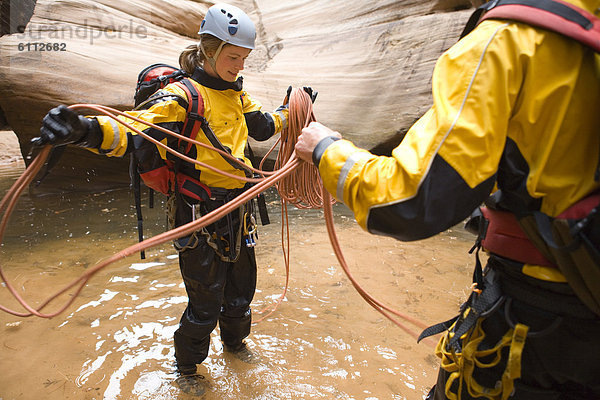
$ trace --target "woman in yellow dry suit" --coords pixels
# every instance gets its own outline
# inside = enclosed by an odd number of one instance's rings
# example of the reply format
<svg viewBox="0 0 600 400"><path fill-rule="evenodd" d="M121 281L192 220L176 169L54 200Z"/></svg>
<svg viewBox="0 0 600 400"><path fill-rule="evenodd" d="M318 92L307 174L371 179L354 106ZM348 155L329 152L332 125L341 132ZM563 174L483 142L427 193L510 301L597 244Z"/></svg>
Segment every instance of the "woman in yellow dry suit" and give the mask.
<svg viewBox="0 0 600 400"><path fill-rule="evenodd" d="M389 157L377 156L342 139L338 133L316 122L305 128L296 146L298 156L317 165L326 188L353 211L359 224L371 233L387 235L406 241L422 239L436 234L464 220L487 199L488 206L509 211L539 211L554 217L600 188L595 175L598 165L600 142L600 83L594 51L559 34L521 23L504 20L486 20L442 55L437 62L432 79L433 105L411 128ZM476 280L483 293L471 296L478 300L488 297L492 299L468 328L466 320L478 315L471 311L458 321L438 345L437 354L443 359L438 382L429 399L498 399L600 399L600 317L578 297L559 269L522 260L517 255L491 253L484 276ZM598 8L598 0L566 0L592 13ZM499 189L488 199L496 184Z"/></svg>
<svg viewBox="0 0 600 400"><path fill-rule="evenodd" d="M196 368L208 355L210 336L218 321L224 349L245 362L255 362L259 358L248 349L243 341L249 334L251 325L251 303L256 287L256 263L254 249L244 244L241 229L242 221L248 221L250 211L246 205L202 231L176 241L175 246L180 251L179 262L189 301L174 337L176 365L180 376L177 381L182 390L199 395L204 392L203 377L196 374ZM275 113L260 112L261 106L242 89L242 78L237 75L243 69L246 58L254 47L256 32L253 22L241 9L225 4L217 4L209 8L200 28L200 43L187 48L180 56L179 63L204 101L204 116L209 125L199 133L197 140L227 149L232 155L250 165L250 161L243 155L248 135L261 142L282 131L287 126L288 106L281 106ZM49 112L43 121L40 136L35 143L57 145L72 144L84 147L101 154L120 157L133 152L147 164L159 157L168 159L166 152L107 117L83 118L64 106L59 106ZM245 184L194 164L181 162L176 171L178 177L190 178L210 188L210 195L201 200L175 190L170 197L175 226L180 226L224 204L243 192ZM169 84L154 95L143 106L143 110L128 112L132 115L178 132L183 129L189 98L179 85ZM244 177L245 172L235 167L219 154L193 145L192 157L225 171ZM177 149L177 140L140 123L129 121L135 127ZM312 95L312 89L304 89Z"/></svg>

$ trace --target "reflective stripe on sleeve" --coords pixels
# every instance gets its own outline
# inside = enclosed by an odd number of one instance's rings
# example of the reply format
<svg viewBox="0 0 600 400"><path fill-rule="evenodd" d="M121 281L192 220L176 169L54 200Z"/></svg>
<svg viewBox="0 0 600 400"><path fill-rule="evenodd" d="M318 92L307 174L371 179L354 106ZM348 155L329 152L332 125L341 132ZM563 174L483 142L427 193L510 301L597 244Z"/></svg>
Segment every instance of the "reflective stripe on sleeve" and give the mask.
<svg viewBox="0 0 600 400"><path fill-rule="evenodd" d="M354 165L362 159L371 158L370 154L362 152L358 152L349 156L346 160L342 168L341 168L337 183L336 194L337 199L344 202L344 190L345 182L348 177L350 171Z"/></svg>
<svg viewBox="0 0 600 400"><path fill-rule="evenodd" d="M276 111L275 114L279 116L281 121L282 127L281 129L283 130L287 128L288 124L287 118L286 118L285 114L281 111Z"/></svg>
<svg viewBox="0 0 600 400"><path fill-rule="evenodd" d="M114 150L118 145L120 141L120 132L119 127L116 121L115 121L111 118L108 119L108 120L113 130L113 139L111 144L107 150Z"/></svg>

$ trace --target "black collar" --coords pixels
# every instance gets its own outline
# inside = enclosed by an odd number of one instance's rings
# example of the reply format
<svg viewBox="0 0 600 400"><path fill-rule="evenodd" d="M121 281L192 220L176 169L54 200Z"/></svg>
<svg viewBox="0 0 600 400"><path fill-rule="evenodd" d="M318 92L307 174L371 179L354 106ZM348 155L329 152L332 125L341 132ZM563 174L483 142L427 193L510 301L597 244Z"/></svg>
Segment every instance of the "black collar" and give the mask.
<svg viewBox="0 0 600 400"><path fill-rule="evenodd" d="M243 79L241 76L234 82L228 82L221 79L213 77L208 74L201 68L197 67L191 77L195 81L206 87L217 90L224 90L231 89L237 91L242 91Z"/></svg>

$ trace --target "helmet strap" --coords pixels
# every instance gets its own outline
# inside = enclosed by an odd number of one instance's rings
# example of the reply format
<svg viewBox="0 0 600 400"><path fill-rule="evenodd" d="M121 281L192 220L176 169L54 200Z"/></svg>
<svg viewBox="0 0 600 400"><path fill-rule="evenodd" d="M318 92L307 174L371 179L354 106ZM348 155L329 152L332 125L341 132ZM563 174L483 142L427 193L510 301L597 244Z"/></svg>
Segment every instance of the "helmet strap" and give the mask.
<svg viewBox="0 0 600 400"><path fill-rule="evenodd" d="M213 57L209 57L206 52L204 46L202 42L200 42L200 48L206 59L209 63L215 74L221 79L222 79L218 73L216 67L216 61L218 56L222 50L222 49L226 43L225 41L221 41L221 42L215 53Z"/></svg>

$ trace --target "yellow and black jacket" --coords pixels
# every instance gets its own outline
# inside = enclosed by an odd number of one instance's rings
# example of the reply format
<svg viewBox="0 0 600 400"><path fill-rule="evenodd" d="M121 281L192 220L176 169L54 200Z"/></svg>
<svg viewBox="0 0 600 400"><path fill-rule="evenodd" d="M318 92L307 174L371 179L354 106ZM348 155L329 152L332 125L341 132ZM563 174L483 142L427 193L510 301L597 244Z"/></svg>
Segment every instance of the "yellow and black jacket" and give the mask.
<svg viewBox="0 0 600 400"><path fill-rule="evenodd" d="M242 77L231 83L210 76L204 70L197 68L190 80L203 99L204 105L204 116L216 138L232 155L250 165L250 161L243 154L249 136L260 141L266 140L283 130L287 123L288 109L280 108L275 113L261 112L261 104L254 100L242 88ZM185 91L175 84L169 84L151 97L149 102L145 103L145 109L127 112L128 114L171 130L180 133L186 118L188 101ZM165 150L147 142L138 135L108 117L101 116L97 118L103 134L103 140L99 148L92 151L110 156L121 157L146 145L149 151L158 151L163 159L171 159L173 156ZM228 189L243 188L244 182L229 178L194 164L183 163L181 172L199 180L207 186ZM216 152L194 145L191 153L192 157L219 169L243 177L245 172L236 168ZM122 118L126 122L177 150L177 139L133 120ZM211 145L210 139L200 131L196 140Z"/></svg>
<svg viewBox="0 0 600 400"><path fill-rule="evenodd" d="M391 157L376 156L346 140L324 139L313 153L326 188L353 211L359 224L370 232L392 236L402 240L415 240L432 236L462 221L487 198L497 186L500 202L506 209L538 210L554 217L599 187L594 178L600 152L600 95L599 62L593 51L561 35L513 21L487 20L442 55L435 66L432 82L433 105L411 128L402 142L393 151ZM522 272L540 279L562 282L565 278L555 269L525 264ZM597 0L569 0L572 4L593 12L597 6Z"/></svg>

